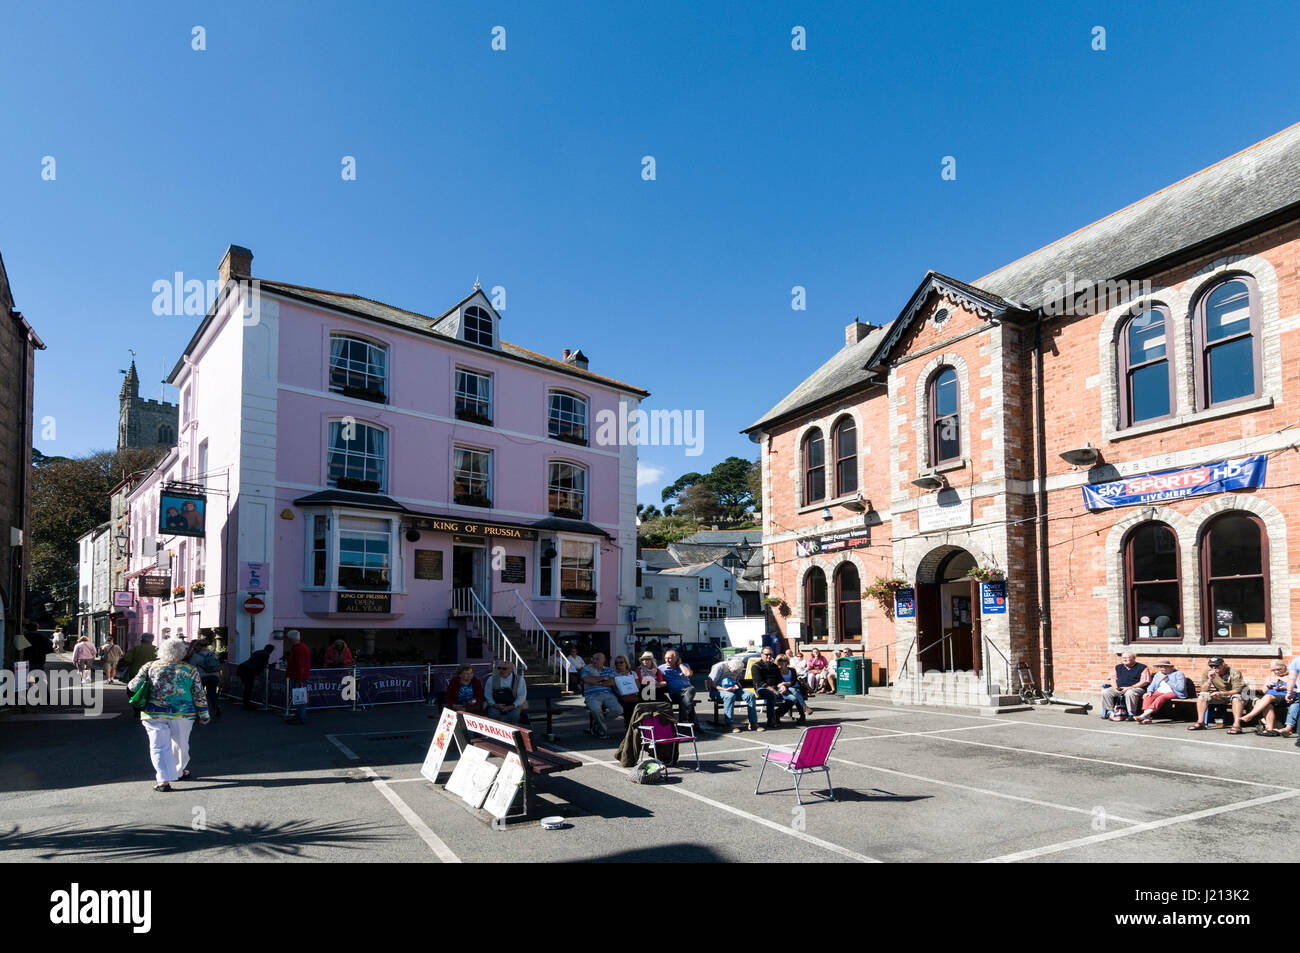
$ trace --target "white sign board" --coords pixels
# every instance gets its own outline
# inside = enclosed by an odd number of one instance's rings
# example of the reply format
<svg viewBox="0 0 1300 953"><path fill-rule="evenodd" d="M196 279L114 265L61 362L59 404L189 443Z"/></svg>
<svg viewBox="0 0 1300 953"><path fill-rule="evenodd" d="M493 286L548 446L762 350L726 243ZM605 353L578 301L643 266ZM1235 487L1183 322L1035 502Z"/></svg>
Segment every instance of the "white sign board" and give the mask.
<svg viewBox="0 0 1300 953"><path fill-rule="evenodd" d="M972 508L970 500L966 500L956 504L944 506L934 505L920 507L917 511L920 532L928 532L936 530L970 525L972 521Z"/></svg>
<svg viewBox="0 0 1300 953"><path fill-rule="evenodd" d="M240 562L240 588L251 593L264 593L269 590L270 574L271 567L269 563L261 562Z"/></svg>
<svg viewBox="0 0 1300 953"><path fill-rule="evenodd" d="M445 757L452 744L458 712L451 708L444 708L436 727L432 740L421 769L421 775L436 784Z"/></svg>
<svg viewBox="0 0 1300 953"><path fill-rule="evenodd" d="M460 797L471 807L476 809L482 806L496 777L499 767L496 763L489 761L490 753L485 749L469 746L462 752L455 769L446 786L446 790Z"/></svg>
<svg viewBox="0 0 1300 953"><path fill-rule="evenodd" d="M500 818L506 817L517 795L523 780L524 770L518 755L512 752L506 758L487 797L484 808L495 817Z"/></svg>

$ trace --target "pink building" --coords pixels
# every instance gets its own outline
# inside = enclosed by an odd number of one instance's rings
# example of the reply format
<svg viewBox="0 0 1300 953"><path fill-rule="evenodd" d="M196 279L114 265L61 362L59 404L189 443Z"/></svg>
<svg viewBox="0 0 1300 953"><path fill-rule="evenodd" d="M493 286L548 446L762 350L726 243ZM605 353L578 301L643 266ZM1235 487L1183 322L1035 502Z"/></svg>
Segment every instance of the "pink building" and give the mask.
<svg viewBox="0 0 1300 953"><path fill-rule="evenodd" d="M636 446L620 440L601 444L600 421L633 414L647 392L591 372L581 351L550 358L500 340L502 318L479 288L438 316L426 316L358 296L251 278L251 251L231 245L220 266L221 291L168 379L181 392L179 444L130 496L131 588L139 593L149 577L167 575L170 597L140 598L139 625L158 634L225 630L231 660L242 660L274 630L298 629L316 657L337 637L367 660L448 662L515 653L535 665L565 643L621 651L630 630L627 609L635 605ZM242 608L259 591L266 609L254 617Z"/></svg>

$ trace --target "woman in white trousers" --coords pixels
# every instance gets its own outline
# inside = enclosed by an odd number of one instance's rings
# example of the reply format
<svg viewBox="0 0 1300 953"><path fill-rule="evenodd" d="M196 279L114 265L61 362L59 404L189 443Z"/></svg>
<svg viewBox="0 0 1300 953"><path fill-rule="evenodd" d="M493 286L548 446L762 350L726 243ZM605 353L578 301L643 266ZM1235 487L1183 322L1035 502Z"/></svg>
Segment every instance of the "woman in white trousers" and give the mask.
<svg viewBox="0 0 1300 953"><path fill-rule="evenodd" d="M156 777L155 791L172 791L171 782L188 778L189 746L190 734L196 719L204 725L210 723L208 701L198 669L184 660L189 647L182 639L172 639L162 643L158 658L142 667L128 684L128 692L133 694L147 678L149 685L149 699L141 714L141 721L148 735L150 754Z"/></svg>

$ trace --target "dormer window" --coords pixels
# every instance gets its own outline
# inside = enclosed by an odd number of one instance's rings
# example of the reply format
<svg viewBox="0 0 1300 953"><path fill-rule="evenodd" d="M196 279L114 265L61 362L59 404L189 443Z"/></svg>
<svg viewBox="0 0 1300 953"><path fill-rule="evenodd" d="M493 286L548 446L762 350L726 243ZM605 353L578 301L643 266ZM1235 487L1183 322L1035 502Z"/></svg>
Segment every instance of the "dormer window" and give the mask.
<svg viewBox="0 0 1300 953"><path fill-rule="evenodd" d="M329 390L348 396L380 403L387 402L387 350L384 346L359 338L333 333L330 338Z"/></svg>
<svg viewBox="0 0 1300 953"><path fill-rule="evenodd" d="M492 316L485 310L476 306L472 306L465 309L462 322L463 337L466 342L488 347L495 347L495 337Z"/></svg>

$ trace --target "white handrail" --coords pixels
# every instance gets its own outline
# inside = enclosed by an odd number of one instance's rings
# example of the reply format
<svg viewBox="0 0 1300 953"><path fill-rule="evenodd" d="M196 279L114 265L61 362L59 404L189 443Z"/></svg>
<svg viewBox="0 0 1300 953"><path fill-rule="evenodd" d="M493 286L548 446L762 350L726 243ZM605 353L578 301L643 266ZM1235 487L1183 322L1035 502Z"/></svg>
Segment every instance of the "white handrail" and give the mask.
<svg viewBox="0 0 1300 953"><path fill-rule="evenodd" d="M517 669L522 673L527 670L527 664L478 597L472 588L453 589L453 607L458 615L467 615L472 621L480 637L487 640L491 658L498 659L512 657Z"/></svg>
<svg viewBox="0 0 1300 953"><path fill-rule="evenodd" d="M563 651L517 589L494 592L495 597L512 597L517 610L514 614L524 634L533 649L546 663L548 668L567 685L565 658ZM494 599L494 604L503 605L499 600ZM510 607L508 601L504 607Z"/></svg>

